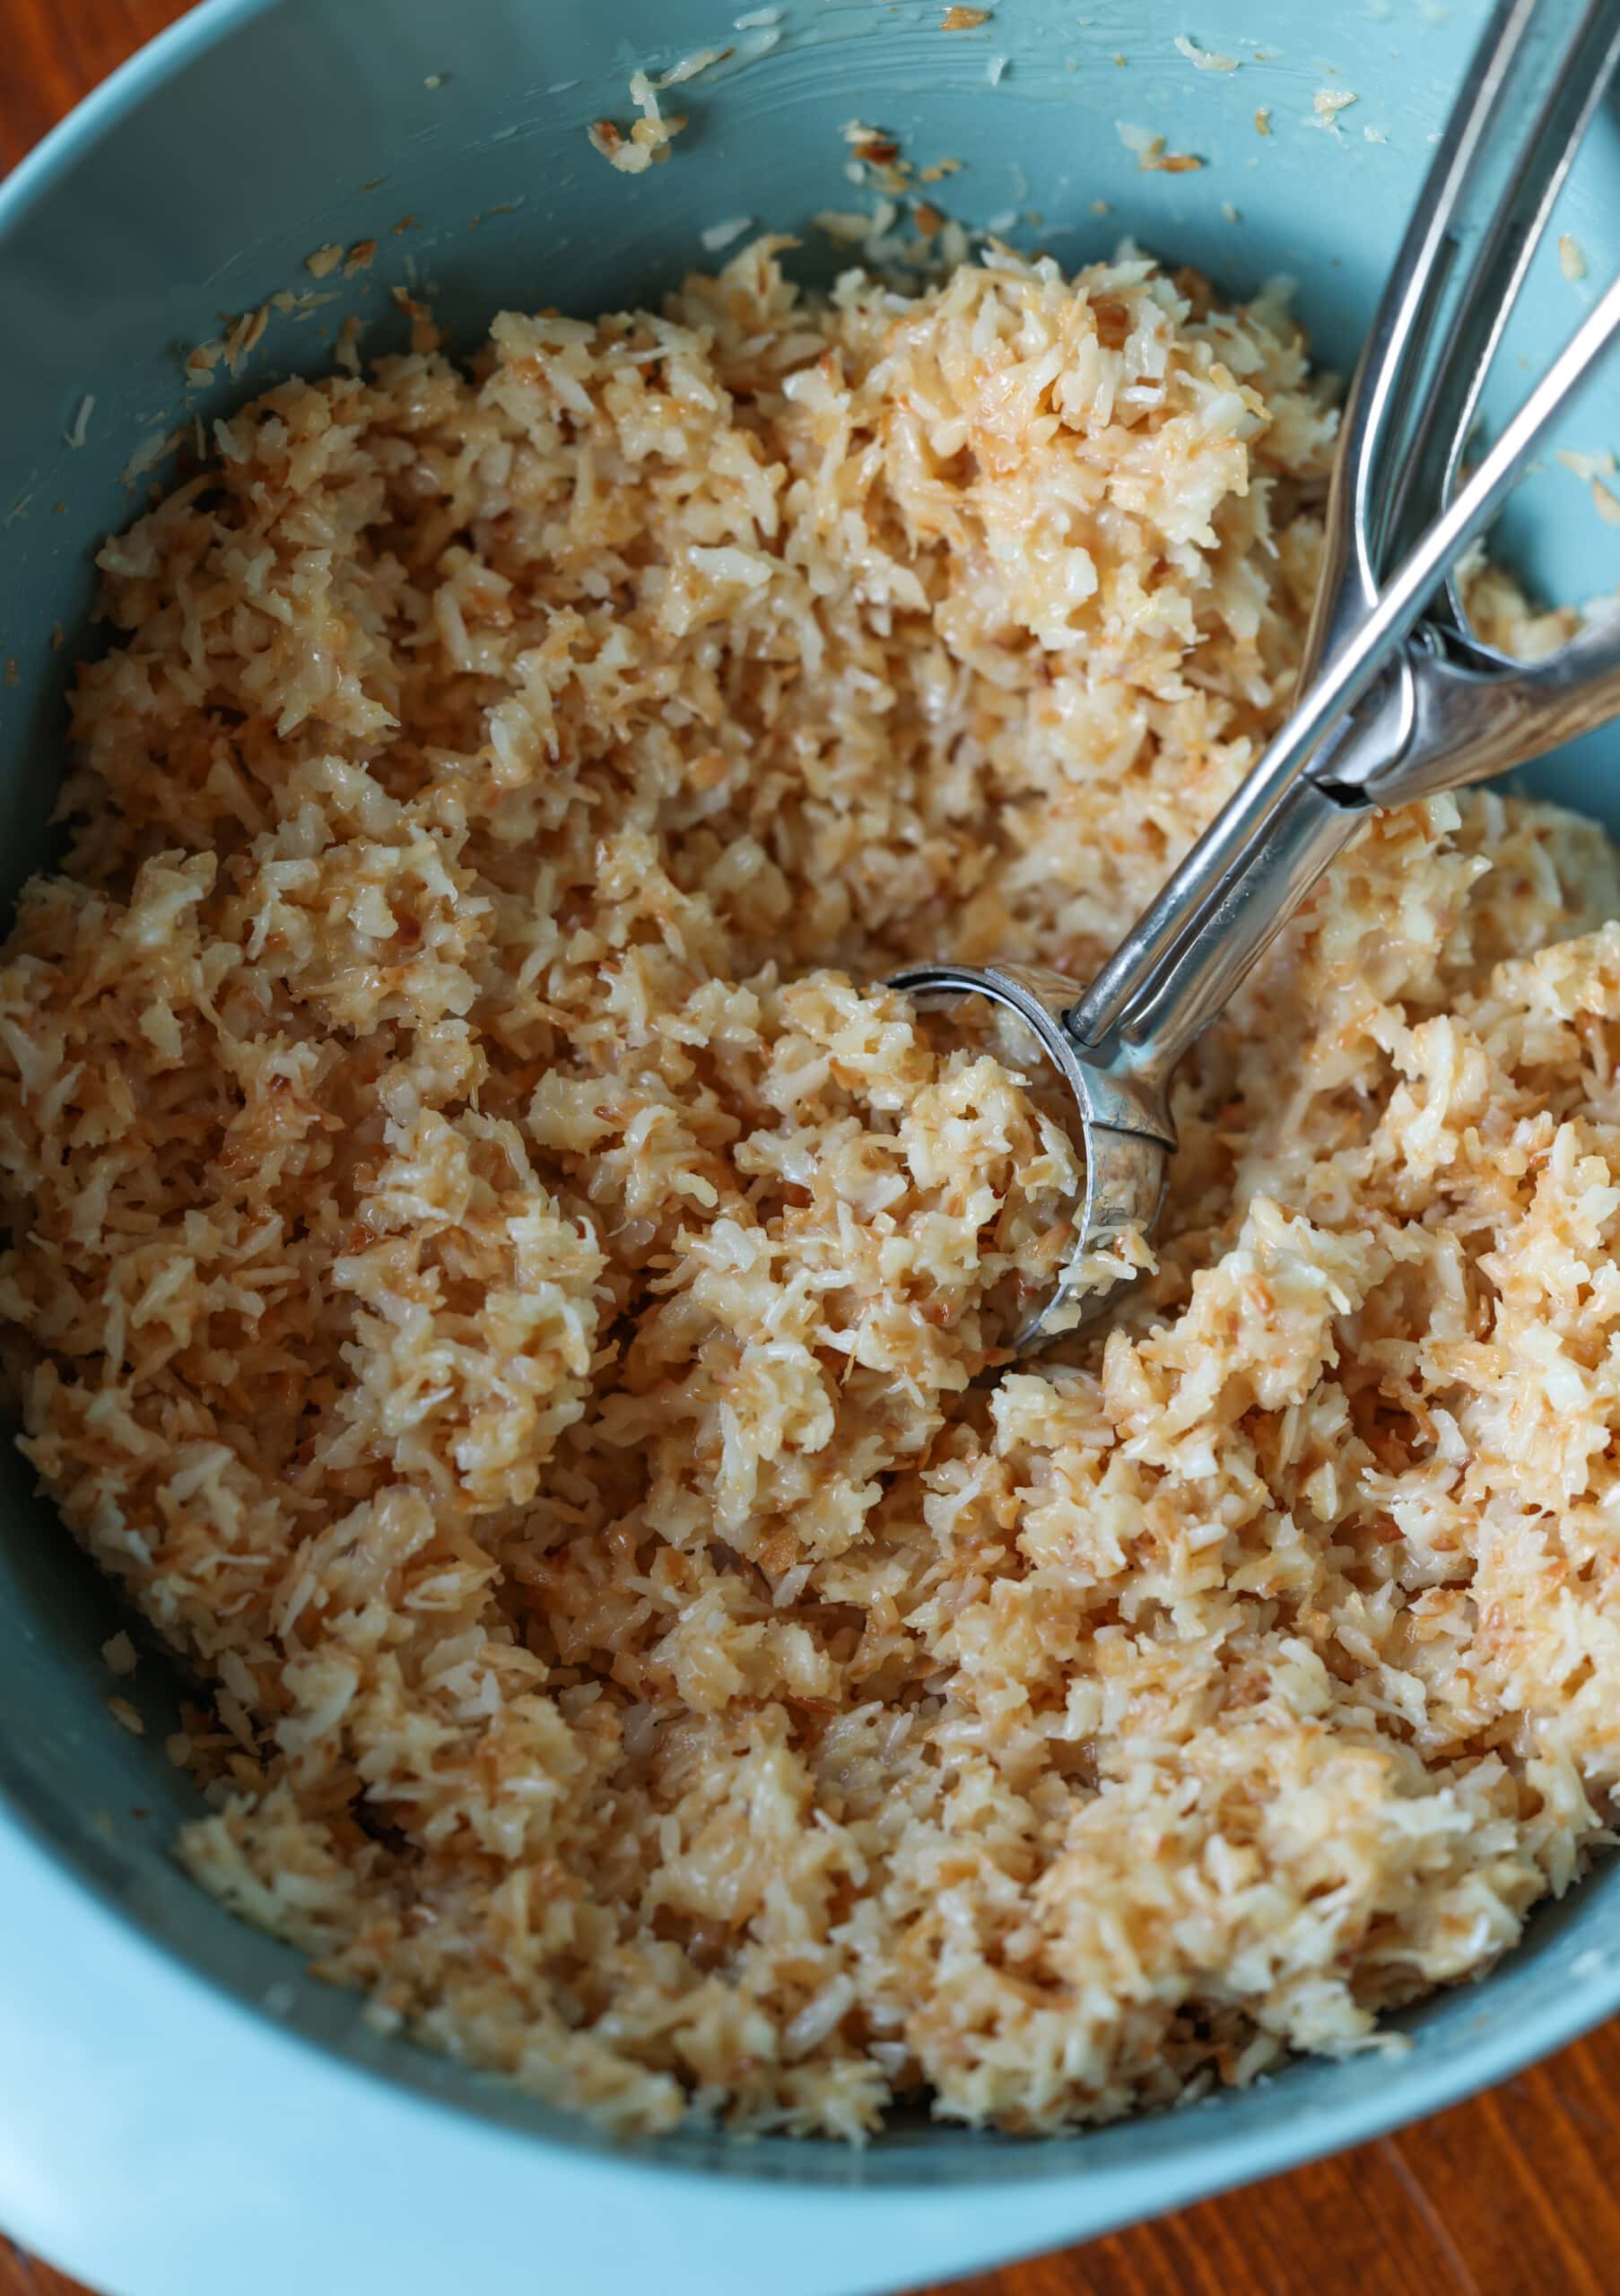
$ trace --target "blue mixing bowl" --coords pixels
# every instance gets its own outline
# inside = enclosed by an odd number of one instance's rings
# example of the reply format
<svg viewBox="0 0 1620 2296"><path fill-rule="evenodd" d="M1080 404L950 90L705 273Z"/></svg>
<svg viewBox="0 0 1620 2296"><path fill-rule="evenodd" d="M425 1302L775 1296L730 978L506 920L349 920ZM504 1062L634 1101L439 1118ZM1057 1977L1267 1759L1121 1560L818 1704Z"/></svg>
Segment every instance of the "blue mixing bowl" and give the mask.
<svg viewBox="0 0 1620 2296"><path fill-rule="evenodd" d="M853 204L840 128L854 113L900 133L909 154L964 161L942 188L957 215L1075 262L1110 251L1125 232L1240 292L1285 272L1326 361L1348 364L1483 13L1483 1L1352 0L1322 11L1283 0L1001 0L982 27L944 34L941 0L793 0L753 15L741 0L211 0L86 103L0 191L0 892L7 901L44 852L60 748L63 682L89 631L92 546L129 517L178 427L221 413L287 372L327 364L337 322L357 314L370 350L404 338L392 288L429 289L436 315L470 343L501 304L591 310L647 299L702 260L703 230L739 215L801 232L815 265L814 212ZM735 2146L700 2134L620 2144L366 2025L356 2000L306 1979L295 1954L222 1913L173 1864L169 1848L195 1796L162 1754L175 1690L144 1665L132 1693L147 1726L137 1739L109 1718L100 1646L119 1623L109 1594L43 1508L9 1448L0 1475L0 2223L116 2296L317 2296L658 2291L658 2296L871 2296L1088 2235L1371 2135L1501 2077L1620 2005L1620 1870L1607 1869L1537 1919L1496 1973L1411 2015L1407 2053L1300 2064L1248 2092L1068 2140L1022 2144L917 2125L860 2152L783 2140ZM1544 250L1499 372L1510 397L1620 260L1620 132L1606 118L1581 159L1559 222L1587 253L1590 283ZM1515 505L1510 550L1545 593L1575 598L1614 586L1620 552L1571 474L1553 464ZM588 148L587 123L628 111L626 77L708 46L733 52L681 91L691 121L669 167L628 178ZM1537 769L1536 785L1620 826L1620 787L1599 740ZM269 303L264 334L238 372L186 390L186 350ZM312 248L375 238L371 267L320 283L336 299L310 310L272 299L309 290ZM1566 445L1620 445L1620 378L1610 372L1570 420ZM1142 172L1119 123L1200 157L1197 173ZM1234 72L1199 70L1176 36L1241 59ZM1326 126L1311 102L1323 86L1358 100Z"/></svg>

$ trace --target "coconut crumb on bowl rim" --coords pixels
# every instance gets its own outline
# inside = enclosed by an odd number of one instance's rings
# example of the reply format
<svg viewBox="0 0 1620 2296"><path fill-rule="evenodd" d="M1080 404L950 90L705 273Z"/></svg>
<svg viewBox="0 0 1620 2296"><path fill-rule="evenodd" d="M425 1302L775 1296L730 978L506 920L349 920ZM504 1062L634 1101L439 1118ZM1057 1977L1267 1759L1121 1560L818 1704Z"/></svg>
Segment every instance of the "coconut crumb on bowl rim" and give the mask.
<svg viewBox="0 0 1620 2296"><path fill-rule="evenodd" d="M28 1455L65 1524L177 1656L193 1702L171 1749L207 1796L180 1849L200 1883L422 2040L626 2131L681 2119L861 2139L897 2098L1022 2133L1097 2121L1250 2079L1289 2053L1379 2046L1383 2013L1487 1968L1600 1844L1620 1765L1620 855L1593 824L1491 789L1377 814L1182 1073L1171 1195L1149 1270L1098 1334L1013 1361L1008 1315L1060 1257L1076 1152L1014 1046L928 1023L881 979L909 959L1042 961L1084 978L1251 763L1285 710L1312 588L1335 421L1297 326L1275 297L1235 309L1134 255L1068 279L998 249L908 296L856 271L825 300L791 288L767 239L648 316L501 317L470 370L431 350L271 391L219 428L219 453L100 552L111 648L79 677L61 868L30 883L0 962L1 1297ZM1498 643L1533 652L1563 629L1481 569L1471 607Z"/></svg>

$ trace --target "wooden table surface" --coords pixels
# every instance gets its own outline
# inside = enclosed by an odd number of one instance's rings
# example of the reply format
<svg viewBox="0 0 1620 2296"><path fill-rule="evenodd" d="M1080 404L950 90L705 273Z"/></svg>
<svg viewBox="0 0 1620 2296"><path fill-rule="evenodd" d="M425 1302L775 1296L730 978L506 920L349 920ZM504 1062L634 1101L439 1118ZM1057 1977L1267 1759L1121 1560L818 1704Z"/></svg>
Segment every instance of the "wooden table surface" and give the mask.
<svg viewBox="0 0 1620 2296"><path fill-rule="evenodd" d="M953 2296L1620 2296L1620 2021L1500 2089L1389 2139L1063 2255L956 2284ZM184 0L0 0L0 172L11 167L74 101L183 9ZM0 2238L0 2296L83 2296L74 2283Z"/></svg>

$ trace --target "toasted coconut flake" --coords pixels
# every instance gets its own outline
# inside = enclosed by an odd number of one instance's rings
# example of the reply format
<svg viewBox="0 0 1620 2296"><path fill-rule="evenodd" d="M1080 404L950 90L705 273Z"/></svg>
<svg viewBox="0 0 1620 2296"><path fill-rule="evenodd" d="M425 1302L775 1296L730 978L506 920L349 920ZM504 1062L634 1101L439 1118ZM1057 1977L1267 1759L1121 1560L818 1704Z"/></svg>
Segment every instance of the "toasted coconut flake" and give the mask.
<svg viewBox="0 0 1620 2296"><path fill-rule="evenodd" d="M686 83L730 57L734 51L728 47L721 48L709 48L695 52L678 61L657 83L661 90ZM632 79L631 94L635 95L635 86Z"/></svg>
<svg viewBox="0 0 1620 2296"><path fill-rule="evenodd" d="M643 173L651 164L666 162L672 140L688 123L684 116L666 117L662 114L654 83L643 70L631 74L628 91L643 115L625 135L612 120L603 119L592 124L587 133L593 145L621 173Z"/></svg>
<svg viewBox="0 0 1620 2296"><path fill-rule="evenodd" d="M746 214L724 220L706 227L700 234L701 242L705 250L712 253L721 251L747 231L753 219Z"/></svg>
<svg viewBox="0 0 1620 2296"><path fill-rule="evenodd" d="M1360 100L1354 92L1324 88L1315 91L1312 99L1312 113L1308 124L1317 127L1337 132L1339 114Z"/></svg>
<svg viewBox="0 0 1620 2296"><path fill-rule="evenodd" d="M159 430L147 434L136 446L120 474L121 483L131 486L178 448L187 436L185 425L166 430Z"/></svg>
<svg viewBox="0 0 1620 2296"><path fill-rule="evenodd" d="M1556 449L1555 459L1577 476L1584 480L1614 474L1617 466L1613 450L1604 449L1594 452L1566 449Z"/></svg>
<svg viewBox="0 0 1620 2296"><path fill-rule="evenodd" d="M1192 63L1195 68L1206 72L1224 74L1239 69L1241 59L1224 53L1201 49L1189 36L1176 35L1174 45L1178 52Z"/></svg>
<svg viewBox="0 0 1620 2296"><path fill-rule="evenodd" d="M1163 135L1144 127L1118 119L1115 123L1116 132L1122 144L1137 160L1139 168L1145 168L1163 152L1165 142Z"/></svg>
<svg viewBox="0 0 1620 2296"><path fill-rule="evenodd" d="M127 1676L136 1670L138 1660L135 1645L127 1633L120 1631L101 1645L101 1656L109 1671L117 1676Z"/></svg>

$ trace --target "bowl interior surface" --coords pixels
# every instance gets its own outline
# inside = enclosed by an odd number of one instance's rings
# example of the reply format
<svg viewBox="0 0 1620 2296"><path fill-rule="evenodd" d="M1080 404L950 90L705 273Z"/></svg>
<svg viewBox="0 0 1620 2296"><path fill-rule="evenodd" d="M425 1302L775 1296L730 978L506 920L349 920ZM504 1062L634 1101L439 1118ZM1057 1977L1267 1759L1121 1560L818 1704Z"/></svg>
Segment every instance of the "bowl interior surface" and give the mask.
<svg viewBox="0 0 1620 2296"><path fill-rule="evenodd" d="M9 324L0 373L0 899L45 857L60 761L64 683L93 649L91 551L166 474L165 441L292 373L327 366L338 321L357 313L367 353L404 343L393 288L421 291L466 348L502 305L588 313L647 300L705 265L702 230L734 216L796 233L806 277L829 277L844 259L809 219L872 201L846 180L843 125L856 116L896 133L912 162L963 161L930 196L961 219L1071 265L1111 252L1124 235L1241 294L1285 272L1324 364L1348 368L1485 7L1364 0L1319 12L1281 0L1213 0L1195 21L1167 0L1003 0L982 27L945 34L940 0L793 0L736 23L738 0L220 0L100 95L0 197L0 303ZM353 1999L304 1979L297 1956L219 1910L173 1865L169 1846L196 1798L162 1753L178 1686L150 1657L127 1689L147 1722L138 1740L112 1722L99 1645L125 1621L7 1447L0 1458L0 1789L15 1815L151 1938L246 2002L286 2001L289 2029L446 2102L590 2150L597 2133L365 2026ZM1252 2173L1398 2117L1417 2066L1436 2101L1581 2029L1620 1997L1620 1954L1611 1961L1620 1874L1608 1868L1552 1909L1485 1987L1454 1991L1412 2015L1408 2055L1299 2064L1257 2089L1188 2111L1037 2145L902 2124L862 2154L783 2140L737 2147L693 2133L630 2149L666 2167L848 2187L1076 2178L1102 2190L1123 2166L1184 2161L1211 2130L1253 2138ZM1557 223L1586 254L1581 280L1544 247L1497 372L1496 407L1511 405L1620 263L1620 122L1607 114L1581 155ZM1509 513L1507 551L1543 596L1577 600L1616 585L1620 545L1575 477L1550 459ZM670 164L633 178L614 172L586 142L589 120L633 117L626 79L708 47L731 52L668 100L691 115ZM372 266L319 283L335 300L271 313L240 372L187 388L186 352L283 291L309 291L312 249L375 238ZM1620 735L1593 738L1526 778L1620 830ZM1620 396L1611 375L1570 416L1561 444L1620 448ZM1122 122L1203 161L1197 172L1144 172L1121 137ZM1240 66L1200 70L1174 43L1187 33ZM1329 126L1311 103L1323 87L1357 99Z"/></svg>

